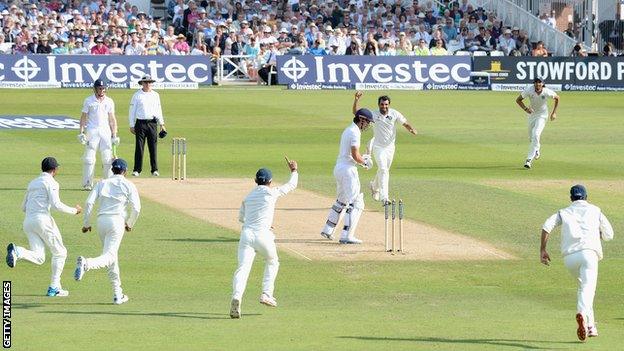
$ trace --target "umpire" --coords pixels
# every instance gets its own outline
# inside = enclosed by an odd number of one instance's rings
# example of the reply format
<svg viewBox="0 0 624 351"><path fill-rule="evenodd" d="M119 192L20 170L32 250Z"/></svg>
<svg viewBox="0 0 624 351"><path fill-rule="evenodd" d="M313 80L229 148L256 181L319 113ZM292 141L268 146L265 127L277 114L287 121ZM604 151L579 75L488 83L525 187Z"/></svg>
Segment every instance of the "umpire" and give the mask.
<svg viewBox="0 0 624 351"><path fill-rule="evenodd" d="M138 83L143 87L135 93L130 102L129 119L130 132L135 135L136 142L135 147L134 165L132 175L136 177L142 172L142 166L145 141L147 138L148 147L150 158L151 174L159 177L157 161L157 136L164 138L167 133L165 128L159 94L151 89L154 82L150 75L144 75ZM157 124L160 125L160 133L157 135Z"/></svg>

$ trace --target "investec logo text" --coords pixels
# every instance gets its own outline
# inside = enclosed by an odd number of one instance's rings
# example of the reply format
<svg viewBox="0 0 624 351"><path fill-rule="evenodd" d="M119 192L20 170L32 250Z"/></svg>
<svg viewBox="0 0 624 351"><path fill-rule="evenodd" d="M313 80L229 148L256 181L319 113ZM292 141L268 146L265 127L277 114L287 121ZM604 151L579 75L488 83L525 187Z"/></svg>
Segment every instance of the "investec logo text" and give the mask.
<svg viewBox="0 0 624 351"><path fill-rule="evenodd" d="M307 68L305 63L295 57L287 60L280 69L284 75L295 83L299 81L322 83L357 83L370 82L387 83L391 82L404 83L413 82L424 83L428 82L441 83L447 83L453 81L457 83L469 83L471 69L470 64L460 63L450 66L443 63L436 63L429 65L415 59L411 64L401 63L393 66L385 63L368 63L364 64L356 63L337 63L325 64L323 56L314 57L315 69ZM305 77L309 70L317 75L311 79Z"/></svg>
<svg viewBox="0 0 624 351"><path fill-rule="evenodd" d="M120 63L107 64L103 63L68 63L56 64L57 56L47 56L47 69L43 69L37 65L36 61L25 55L14 63L12 67L6 68L4 64L0 63L0 82L5 80L5 69L9 69L19 78L25 82L33 81L54 83L58 82L67 83L74 83L91 82L97 79L105 79L112 83L119 83L128 82L133 78L138 79L147 74L157 81L178 82L191 81L197 83L203 83L209 81L210 68L204 63L195 63L188 66L178 63L172 63L165 65L155 60L151 60L146 63L134 63L127 66ZM48 77L38 77L41 71Z"/></svg>

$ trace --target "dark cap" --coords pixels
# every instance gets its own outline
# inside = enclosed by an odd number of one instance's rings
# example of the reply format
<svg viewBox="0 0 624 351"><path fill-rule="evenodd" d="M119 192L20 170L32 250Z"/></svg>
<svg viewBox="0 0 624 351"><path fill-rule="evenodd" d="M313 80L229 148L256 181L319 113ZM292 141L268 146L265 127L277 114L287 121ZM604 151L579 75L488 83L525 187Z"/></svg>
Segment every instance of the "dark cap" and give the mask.
<svg viewBox="0 0 624 351"><path fill-rule="evenodd" d="M261 185L266 184L270 181L272 180L272 173L269 169L265 168L262 168L257 171L255 180L257 184Z"/></svg>
<svg viewBox="0 0 624 351"><path fill-rule="evenodd" d="M357 116L364 118L370 122L374 122L373 119L373 115L371 111L369 109L365 108L360 108L362 109L357 110L355 114L356 117L359 117Z"/></svg>
<svg viewBox="0 0 624 351"><path fill-rule="evenodd" d="M102 80L99 79L95 80L95 81L93 85L94 88L102 87L106 87L106 85Z"/></svg>
<svg viewBox="0 0 624 351"><path fill-rule="evenodd" d="M127 162L124 160L120 158L118 158L114 160L111 165L112 169L124 171L127 170Z"/></svg>
<svg viewBox="0 0 624 351"><path fill-rule="evenodd" d="M43 172L47 172L51 170L53 170L59 167L60 166L57 161L54 157L47 157L42 160L41 164L41 168Z"/></svg>
<svg viewBox="0 0 624 351"><path fill-rule="evenodd" d="M543 80L541 78L537 77L538 78L535 78L533 82L536 83L538 82L543 83Z"/></svg>
<svg viewBox="0 0 624 351"><path fill-rule="evenodd" d="M582 185L578 184L571 187L570 192L571 199L574 201L577 200L585 200L587 197L587 192L586 188Z"/></svg>

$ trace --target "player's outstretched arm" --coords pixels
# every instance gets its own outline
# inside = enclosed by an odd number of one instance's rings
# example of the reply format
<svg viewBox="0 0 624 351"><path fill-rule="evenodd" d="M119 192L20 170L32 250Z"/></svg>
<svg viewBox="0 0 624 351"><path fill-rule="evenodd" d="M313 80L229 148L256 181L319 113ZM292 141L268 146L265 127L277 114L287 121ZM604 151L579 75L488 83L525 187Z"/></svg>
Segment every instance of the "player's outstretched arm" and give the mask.
<svg viewBox="0 0 624 351"><path fill-rule="evenodd" d="M540 257L541 263L545 265L549 265L550 261L551 260L547 251L546 248L549 236L549 233L543 229L542 230L541 238Z"/></svg>
<svg viewBox="0 0 624 351"><path fill-rule="evenodd" d="M558 107L559 101L559 97L560 96L556 95L553 97L554 101L554 106L550 116L550 120L553 121L556 119L556 112Z"/></svg>
<svg viewBox="0 0 624 351"><path fill-rule="evenodd" d="M417 131L407 122L402 125L407 129L407 131L410 133L414 135L417 135Z"/></svg>
<svg viewBox="0 0 624 351"><path fill-rule="evenodd" d="M352 108L352 112L355 116L355 114L359 108L359 101L363 94L362 91L356 91L355 95L354 96L354 100Z"/></svg>

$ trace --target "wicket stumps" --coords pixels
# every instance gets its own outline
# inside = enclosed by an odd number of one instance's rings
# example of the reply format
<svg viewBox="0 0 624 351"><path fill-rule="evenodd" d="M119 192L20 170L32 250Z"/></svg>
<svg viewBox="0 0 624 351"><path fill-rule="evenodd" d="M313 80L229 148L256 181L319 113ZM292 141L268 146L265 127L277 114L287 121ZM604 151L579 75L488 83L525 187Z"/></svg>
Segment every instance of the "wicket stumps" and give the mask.
<svg viewBox="0 0 624 351"><path fill-rule="evenodd" d="M403 247L403 228L404 206L403 200L399 199L397 207L397 200L393 199L384 203L384 216L385 220L384 225L384 244L386 252L404 252ZM391 240L389 240L389 220L391 216L392 221L390 230ZM397 209L398 211L398 233L396 230ZM398 241L396 236L398 234Z"/></svg>
<svg viewBox="0 0 624 351"><path fill-rule="evenodd" d="M172 180L186 180L186 152L187 154L186 138L173 138L172 141Z"/></svg>

